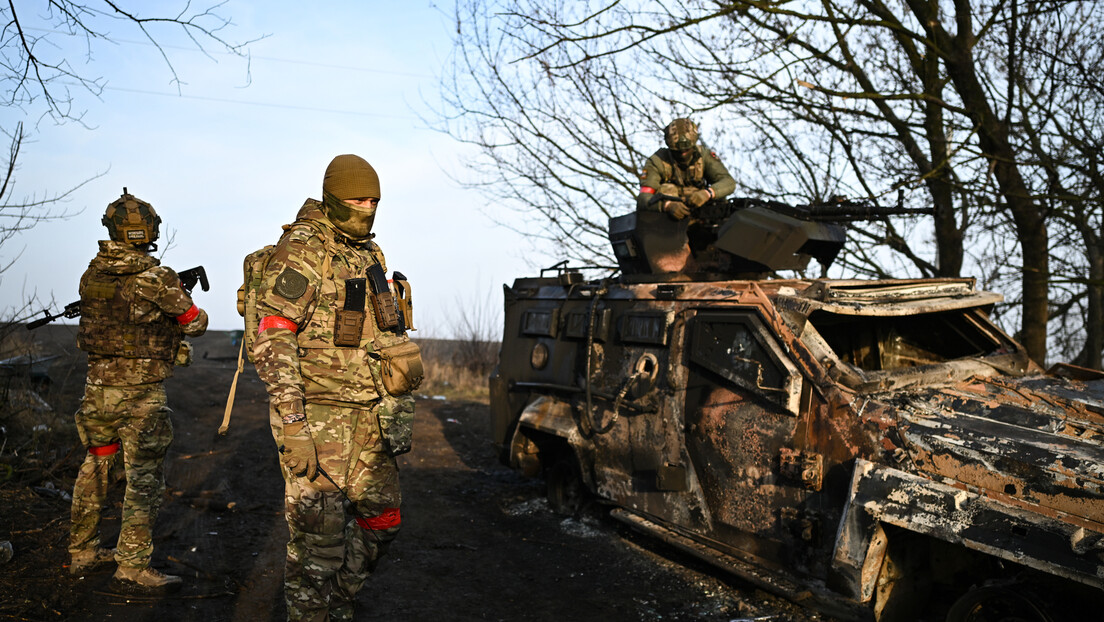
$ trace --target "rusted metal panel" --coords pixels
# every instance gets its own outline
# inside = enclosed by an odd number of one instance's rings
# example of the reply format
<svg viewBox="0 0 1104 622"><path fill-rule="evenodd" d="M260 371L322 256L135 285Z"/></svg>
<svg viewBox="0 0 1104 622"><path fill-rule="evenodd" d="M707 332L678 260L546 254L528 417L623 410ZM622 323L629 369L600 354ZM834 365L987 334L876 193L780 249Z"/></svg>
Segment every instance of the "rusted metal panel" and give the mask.
<svg viewBox="0 0 1104 622"><path fill-rule="evenodd" d="M856 463L849 499L849 521L861 525L850 513L863 512L875 521L920 533L1019 564L1099 588L1104 588L1104 568L1099 553L1104 550L1104 533L1082 527L1058 518L1045 517L1018 507L1007 505L981 494L859 459ZM870 539L842 537L842 531L836 545L837 568L854 567ZM861 592L864 596L872 591L870 574L863 573Z"/></svg>

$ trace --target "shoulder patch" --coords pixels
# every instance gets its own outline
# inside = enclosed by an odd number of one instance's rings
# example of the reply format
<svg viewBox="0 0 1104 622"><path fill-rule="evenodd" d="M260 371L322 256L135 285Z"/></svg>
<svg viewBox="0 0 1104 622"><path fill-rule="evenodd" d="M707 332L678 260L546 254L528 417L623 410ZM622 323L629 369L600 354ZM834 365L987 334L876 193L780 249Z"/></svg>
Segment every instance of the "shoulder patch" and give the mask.
<svg viewBox="0 0 1104 622"><path fill-rule="evenodd" d="M294 300L300 298L306 291L308 284L308 278L291 268L286 268L277 278L273 287L273 292L288 300Z"/></svg>

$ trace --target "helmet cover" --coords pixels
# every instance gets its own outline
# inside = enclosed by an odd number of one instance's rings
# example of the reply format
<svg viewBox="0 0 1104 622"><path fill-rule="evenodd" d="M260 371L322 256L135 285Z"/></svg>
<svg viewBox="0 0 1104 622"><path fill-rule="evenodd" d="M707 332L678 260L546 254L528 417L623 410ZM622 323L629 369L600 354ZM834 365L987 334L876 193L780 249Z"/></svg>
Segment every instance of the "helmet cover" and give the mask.
<svg viewBox="0 0 1104 622"><path fill-rule="evenodd" d="M128 243L138 245L151 244L158 239L161 220L151 205L128 193L125 186L121 197L108 205L101 222L108 230L109 236L112 241Z"/></svg>
<svg viewBox="0 0 1104 622"><path fill-rule="evenodd" d="M697 143L699 136L698 128L689 118L680 118L674 120L665 128L664 133L665 142L668 148L677 151L685 151L693 148Z"/></svg>

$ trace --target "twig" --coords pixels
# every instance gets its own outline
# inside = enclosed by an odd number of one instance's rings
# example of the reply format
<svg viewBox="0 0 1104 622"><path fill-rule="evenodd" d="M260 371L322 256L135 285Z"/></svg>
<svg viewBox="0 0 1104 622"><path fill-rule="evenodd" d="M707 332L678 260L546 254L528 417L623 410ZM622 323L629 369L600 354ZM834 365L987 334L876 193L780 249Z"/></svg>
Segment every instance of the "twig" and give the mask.
<svg viewBox="0 0 1104 622"><path fill-rule="evenodd" d="M60 517L60 516L50 521L41 527L29 530L15 531L9 532L13 535L23 535L39 533L48 529L55 523L59 521L64 517Z"/></svg>

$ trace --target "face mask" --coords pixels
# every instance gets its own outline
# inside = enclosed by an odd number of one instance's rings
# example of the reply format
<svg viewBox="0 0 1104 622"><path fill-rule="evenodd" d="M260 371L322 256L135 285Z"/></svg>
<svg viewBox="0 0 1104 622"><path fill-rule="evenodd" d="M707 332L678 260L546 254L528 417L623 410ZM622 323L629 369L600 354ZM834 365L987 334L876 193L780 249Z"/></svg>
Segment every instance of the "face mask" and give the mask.
<svg viewBox="0 0 1104 622"><path fill-rule="evenodd" d="M377 208L373 207L359 207L337 199L326 200L327 216L337 229L354 239L361 239L368 236L372 228Z"/></svg>
<svg viewBox="0 0 1104 622"><path fill-rule="evenodd" d="M688 165L693 162L698 154L696 149L690 149L692 150L680 151L674 151L674 159L680 164L684 166Z"/></svg>

